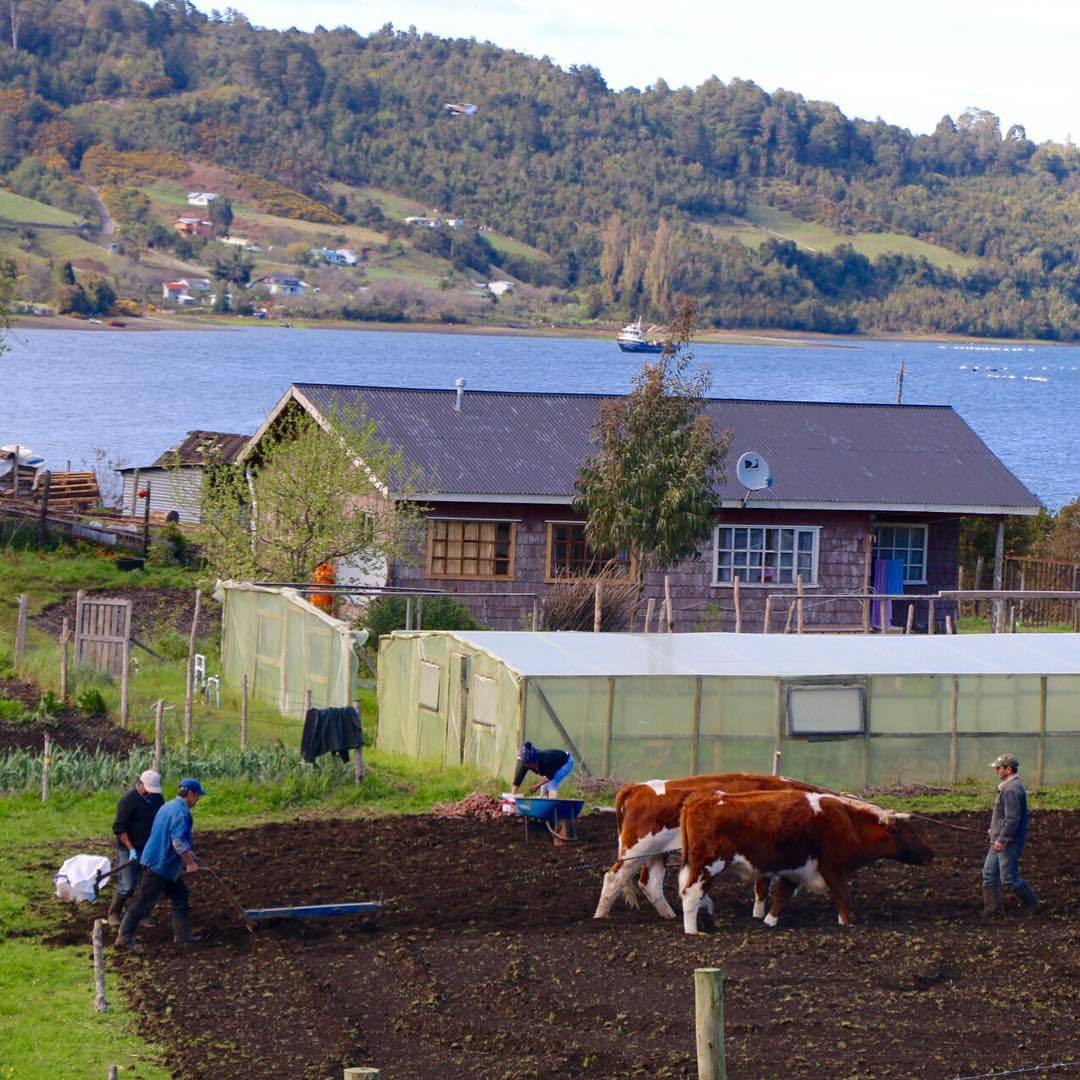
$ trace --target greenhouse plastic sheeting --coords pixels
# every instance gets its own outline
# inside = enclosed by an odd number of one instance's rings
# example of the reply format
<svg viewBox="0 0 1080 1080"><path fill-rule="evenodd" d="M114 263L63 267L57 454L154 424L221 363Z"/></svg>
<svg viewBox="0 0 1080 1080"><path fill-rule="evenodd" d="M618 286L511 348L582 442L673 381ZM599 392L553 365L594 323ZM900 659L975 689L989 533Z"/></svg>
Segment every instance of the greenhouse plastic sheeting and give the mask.
<svg viewBox="0 0 1080 1080"><path fill-rule="evenodd" d="M470 764L508 780L522 739L571 751L578 763L575 773L631 780L726 771L770 772L778 750L784 773L831 786L850 788L911 782L946 783L968 777L988 778L987 763L1004 750L1019 754L1033 783L1080 780L1080 635L800 636L796 635L539 633L422 631L393 633L380 639L378 746L425 760Z"/></svg>
<svg viewBox="0 0 1080 1080"><path fill-rule="evenodd" d="M367 631L359 631L317 609L292 589L220 581L213 596L223 604L222 669L224 684L238 690L246 673L251 694L278 707L284 715L302 716L306 691L311 690L311 705L316 708L352 705L359 662L354 648L366 641Z"/></svg>

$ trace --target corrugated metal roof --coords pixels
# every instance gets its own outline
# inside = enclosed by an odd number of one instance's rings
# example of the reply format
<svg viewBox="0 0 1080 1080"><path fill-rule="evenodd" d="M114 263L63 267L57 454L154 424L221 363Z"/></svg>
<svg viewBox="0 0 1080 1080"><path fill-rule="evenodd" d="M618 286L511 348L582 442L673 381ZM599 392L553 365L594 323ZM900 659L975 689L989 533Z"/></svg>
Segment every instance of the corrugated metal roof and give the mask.
<svg viewBox="0 0 1080 1080"><path fill-rule="evenodd" d="M755 450L767 459L775 482L771 488L753 493L753 506L922 509L974 513L1034 513L1040 504L950 406L877 405L709 398L706 409L717 430L732 429L727 480L717 494L722 501L739 502L745 493L734 477L736 458L746 450ZM495 498L568 501L582 461L597 451L590 439L604 395L552 394L465 390L458 410L455 391L297 383L294 390L321 414L337 408L361 410L377 424L381 437L397 447L431 480L430 491L444 498Z"/></svg>
<svg viewBox="0 0 1080 1080"><path fill-rule="evenodd" d="M522 677L698 676L783 677L902 675L1080 675L1080 634L924 635L775 635L707 633L663 634L600 634L577 632L430 632L419 633L446 633L498 657Z"/></svg>
<svg viewBox="0 0 1080 1080"><path fill-rule="evenodd" d="M179 445L164 452L154 463L153 467L169 468L178 464L200 466L204 464L209 450L209 456L214 464L230 464L234 462L250 437L249 435L206 431L190 431Z"/></svg>

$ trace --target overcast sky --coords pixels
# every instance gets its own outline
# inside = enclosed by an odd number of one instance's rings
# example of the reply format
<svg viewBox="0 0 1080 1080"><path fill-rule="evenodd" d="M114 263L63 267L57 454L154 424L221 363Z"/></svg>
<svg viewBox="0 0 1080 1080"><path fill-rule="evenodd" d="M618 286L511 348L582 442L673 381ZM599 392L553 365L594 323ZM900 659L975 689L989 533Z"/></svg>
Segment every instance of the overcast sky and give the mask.
<svg viewBox="0 0 1080 1080"><path fill-rule="evenodd" d="M1033 141L1063 141L1079 134L1080 3L1075 0L909 0L887 4L866 0L742 0L453 0L231 0L195 0L199 10L236 8L257 26L281 29L348 26L366 35L387 23L445 37L475 38L535 56L547 56L561 67L590 64L598 68L612 89L649 86L661 77L672 87L696 86L709 77L750 79L768 92L782 87L812 100L834 101L848 117L881 118L919 133L930 132L945 113L955 118L967 107L986 109L999 116L1003 132L1018 122ZM468 86L446 90L468 99Z"/></svg>

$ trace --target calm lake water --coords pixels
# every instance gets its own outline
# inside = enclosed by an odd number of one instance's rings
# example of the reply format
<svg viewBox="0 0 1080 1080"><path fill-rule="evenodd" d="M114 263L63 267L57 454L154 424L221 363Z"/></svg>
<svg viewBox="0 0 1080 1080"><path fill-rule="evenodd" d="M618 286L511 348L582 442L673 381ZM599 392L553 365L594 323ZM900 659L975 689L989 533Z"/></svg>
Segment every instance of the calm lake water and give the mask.
<svg viewBox="0 0 1080 1080"><path fill-rule="evenodd" d="M462 376L470 389L620 393L628 390L642 358L620 353L613 341L353 330L309 330L260 327L240 330L160 332L16 330L6 336L11 351L0 359L0 443L20 443L43 455L53 468L89 466L99 448L115 463L145 466L192 429L253 432L292 381L449 388ZM813 348L784 345L695 345L694 360L710 368L713 397L870 402L895 402L898 368L905 361L904 403L950 404L1045 505L1055 510L1080 495L1080 347L839 341Z"/></svg>

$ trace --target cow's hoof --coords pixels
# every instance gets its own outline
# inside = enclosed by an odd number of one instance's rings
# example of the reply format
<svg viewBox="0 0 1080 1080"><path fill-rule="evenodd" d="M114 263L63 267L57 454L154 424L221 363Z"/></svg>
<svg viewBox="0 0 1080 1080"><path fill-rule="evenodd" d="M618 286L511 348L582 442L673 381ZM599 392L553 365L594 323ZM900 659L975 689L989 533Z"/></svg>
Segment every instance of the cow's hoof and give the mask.
<svg viewBox="0 0 1080 1080"><path fill-rule="evenodd" d="M776 926L778 922L777 917L767 913L763 920L763 924L771 928Z"/></svg>

